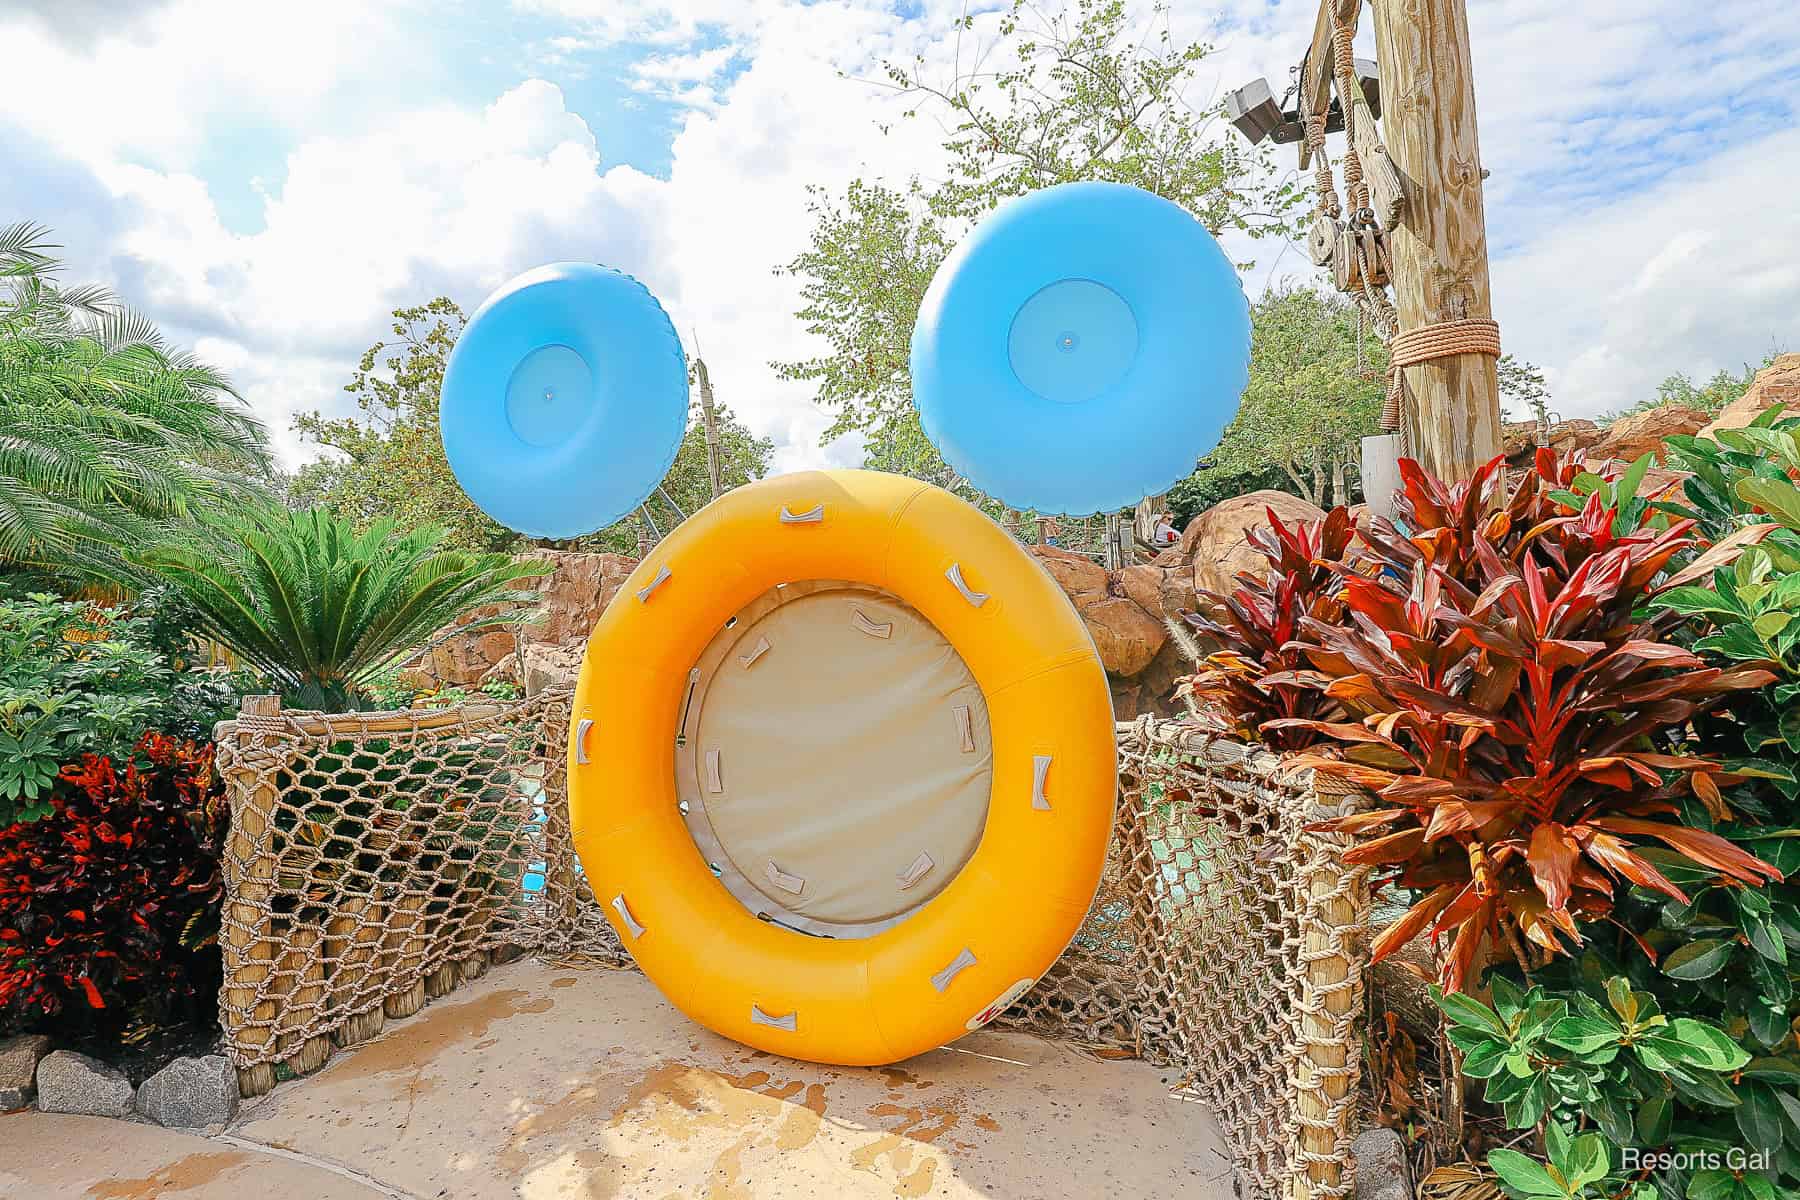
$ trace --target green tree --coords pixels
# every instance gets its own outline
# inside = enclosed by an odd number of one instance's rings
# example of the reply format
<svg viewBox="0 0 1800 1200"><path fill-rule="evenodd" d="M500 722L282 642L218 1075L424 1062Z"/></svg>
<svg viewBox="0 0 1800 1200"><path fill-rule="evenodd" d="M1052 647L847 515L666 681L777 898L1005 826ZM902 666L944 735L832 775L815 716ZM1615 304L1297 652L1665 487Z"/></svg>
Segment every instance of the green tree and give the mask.
<svg viewBox="0 0 1800 1200"><path fill-rule="evenodd" d="M1743 396L1759 371L1773 362L1779 353L1773 350L1758 364L1743 363L1739 372L1720 369L1704 384L1696 383L1687 373L1679 372L1667 376L1658 386L1655 399L1638 406L1637 410L1669 404L1681 404L1714 415Z"/></svg>
<svg viewBox="0 0 1800 1200"><path fill-rule="evenodd" d="M1217 107L1196 109L1184 100L1210 47L1172 41L1165 5L1157 4L1146 27L1133 24L1121 0L1079 0L1070 11L1047 15L1022 0L1001 17L996 41L959 60L947 81L930 80L923 61L887 65L885 82L907 103L902 119L936 118L945 128L945 164L938 182L897 187L856 179L839 198L817 189L812 192L813 229L809 246L780 270L802 280L800 319L828 348L814 358L773 364L782 378L813 384L817 401L835 415L825 439L859 431L869 448L869 463L940 481L946 469L929 446L915 442L909 376L910 336L923 295L937 266L973 222L1008 198L1070 180L1108 180L1140 187L1180 203L1216 233L1236 229L1257 236L1283 233L1302 195L1291 182L1264 183L1266 157L1216 130ZM976 18L963 17L962 30L972 34Z"/></svg>
<svg viewBox="0 0 1800 1200"><path fill-rule="evenodd" d="M117 547L143 544L162 523L185 519L197 508L243 490L269 466L262 426L246 409L224 374L167 345L152 322L126 309L103 287L62 287L56 280L61 268L45 227L24 222L0 230L0 275L7 283L0 300L0 567L30 566L116 576L120 567Z"/></svg>
<svg viewBox="0 0 1800 1200"><path fill-rule="evenodd" d="M316 412L297 415L293 428L304 437L338 453L301 466L290 490L299 503L323 503L336 513L362 524L387 515L404 528L436 523L447 529L449 543L470 550L501 550L518 543L518 536L481 512L457 484L443 452L439 424L439 396L449 354L467 321L462 308L442 295L423 304L394 310L390 336L365 350L345 390L354 398L358 415L329 419Z"/></svg>
<svg viewBox="0 0 1800 1200"><path fill-rule="evenodd" d="M329 419L316 412L297 416L293 427L303 436L335 453L301 466L290 486L290 496L301 505L321 504L360 525L387 515L403 528L429 524L444 526L448 545L479 551L512 550L527 540L483 514L459 487L443 452L439 419L439 401L444 372L451 352L467 321L461 306L441 295L425 304L394 310L390 336L367 349L345 389L356 399L356 415ZM756 437L721 404L719 410L722 474L728 488L765 475L774 447L769 439ZM692 422L662 487L686 512L696 511L710 496L703 429ZM636 516L564 545L633 553L637 545ZM662 528L666 531L675 514L667 513Z"/></svg>
<svg viewBox="0 0 1800 1200"><path fill-rule="evenodd" d="M1549 417L1548 406L1550 395L1542 369L1509 353L1500 357L1497 363L1498 388L1502 402L1502 415L1504 420L1527 419L1547 424ZM1524 414L1515 418L1508 402L1524 405Z"/></svg>
<svg viewBox="0 0 1800 1200"><path fill-rule="evenodd" d="M1207 470L1241 475L1277 468L1295 492L1324 507L1353 501L1351 474L1359 470L1361 437L1377 432L1385 390L1386 350L1377 339L1360 333L1356 308L1347 298L1320 290L1292 287L1269 290L1252 308L1252 354L1249 380L1237 414L1217 448L1207 459Z"/></svg>
<svg viewBox="0 0 1800 1200"><path fill-rule="evenodd" d="M1681 405L1693 408L1714 416L1744 395L1759 371L1773 363L1784 351L1776 346L1770 350L1758 364L1744 363L1739 371L1720 369L1704 383L1698 382L1689 373L1679 371L1666 376L1657 386L1654 396L1622 409L1602 415L1599 420L1603 424L1618 418L1666 405Z"/></svg>
<svg viewBox="0 0 1800 1200"><path fill-rule="evenodd" d="M301 707L347 712L357 706L369 681L397 659L418 649L437 631L475 609L492 604L498 611L467 623L463 630L476 630L511 621L538 596L515 585L549 570L542 562L516 562L503 553L478 554L444 547L446 529L430 524L403 533L394 517L379 517L362 526L321 506L295 511L273 501L250 503L205 517L194 533L132 553L135 561L175 591L194 615L199 631L228 648Z"/></svg>
<svg viewBox="0 0 1800 1200"><path fill-rule="evenodd" d="M828 351L811 359L773 364L781 378L814 384L816 401L836 415L823 437L825 441L856 430L887 440L906 436L885 427L916 422L910 390L910 346L913 327L931 278L954 244L940 221L929 214L922 186L915 180L905 191L854 179L839 201L818 187L809 189L809 211L815 219L809 246L777 272L799 277L803 306L796 314L809 333L823 340Z"/></svg>

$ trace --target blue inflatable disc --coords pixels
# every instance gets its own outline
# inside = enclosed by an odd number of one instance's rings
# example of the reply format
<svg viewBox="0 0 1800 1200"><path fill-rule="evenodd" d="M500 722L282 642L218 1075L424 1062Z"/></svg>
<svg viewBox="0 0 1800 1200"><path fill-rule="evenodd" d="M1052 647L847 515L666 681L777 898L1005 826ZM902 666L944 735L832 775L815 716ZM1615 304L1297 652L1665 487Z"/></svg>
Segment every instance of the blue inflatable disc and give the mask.
<svg viewBox="0 0 1800 1200"><path fill-rule="evenodd" d="M502 525L533 537L568 538L605 528L643 503L667 474L685 433L688 409L687 363L674 327L656 298L634 278L607 268L581 263L557 263L526 272L495 291L471 318L449 357L442 386L440 420L445 454L460 485L476 505Z"/></svg>
<svg viewBox="0 0 1800 1200"><path fill-rule="evenodd" d="M1250 310L1235 269L1210 233L1181 206L1142 190L1119 184L1086 182L1055 186L1008 202L973 230L938 269L922 303L911 346L912 389L925 433L947 462L980 489L1012 506L1053 513L1084 514L1128 507L1190 475L1198 458L1216 446L1248 381Z"/></svg>

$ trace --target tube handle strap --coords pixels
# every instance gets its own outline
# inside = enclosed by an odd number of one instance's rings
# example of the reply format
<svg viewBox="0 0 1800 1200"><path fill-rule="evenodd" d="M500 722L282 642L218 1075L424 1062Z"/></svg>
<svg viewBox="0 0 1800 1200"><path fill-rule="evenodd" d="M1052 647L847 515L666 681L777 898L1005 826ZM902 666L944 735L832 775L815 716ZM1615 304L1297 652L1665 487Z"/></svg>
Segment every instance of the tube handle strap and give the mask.
<svg viewBox="0 0 1800 1200"><path fill-rule="evenodd" d="M705 760L705 767L707 775L708 792L721 794L724 790L722 782L720 757L722 752L716 750L706 751Z"/></svg>
<svg viewBox="0 0 1800 1200"><path fill-rule="evenodd" d="M953 563L944 575L973 607L981 607L989 598L989 594L973 590L964 578L960 563Z"/></svg>
<svg viewBox="0 0 1800 1200"><path fill-rule="evenodd" d="M766 1026L790 1032L797 1032L797 1011L778 1016L772 1016L761 1009L759 1005L753 1003L751 1007L751 1020L753 1024Z"/></svg>
<svg viewBox="0 0 1800 1200"><path fill-rule="evenodd" d="M592 719L584 718L577 722L575 737L576 760L578 764L586 764L590 762L586 744L587 735L594 723Z"/></svg>
<svg viewBox="0 0 1800 1200"><path fill-rule="evenodd" d="M805 886L805 878L782 871L772 860L765 863L765 872L770 882L775 886L793 895L801 895Z"/></svg>
<svg viewBox="0 0 1800 1200"><path fill-rule="evenodd" d="M809 524L822 523L824 519L824 504L816 504L812 509L797 514L791 511L785 504L781 507L779 520L784 524Z"/></svg>
<svg viewBox="0 0 1800 1200"><path fill-rule="evenodd" d="M922 851L908 868L896 877L902 890L907 890L913 887L933 869L935 864L928 852Z"/></svg>
<svg viewBox="0 0 1800 1200"><path fill-rule="evenodd" d="M744 669L748 669L752 666L766 653L772 648L766 637L759 636L756 643L748 653L738 656L738 660Z"/></svg>
<svg viewBox="0 0 1800 1200"><path fill-rule="evenodd" d="M977 960L969 948L964 947L952 961L931 977L931 983L939 993L945 992L956 975L969 967L976 965Z"/></svg>
<svg viewBox="0 0 1800 1200"><path fill-rule="evenodd" d="M965 705L954 706L954 711L959 737L960 748L962 753L973 753L976 749L973 727L971 707Z"/></svg>
<svg viewBox="0 0 1800 1200"><path fill-rule="evenodd" d="M631 912L622 893L613 898L611 905L630 934L635 939L641 937L645 931L645 927L638 922Z"/></svg>
<svg viewBox="0 0 1800 1200"><path fill-rule="evenodd" d="M1049 811L1052 807L1045 794L1046 777L1052 762L1052 755L1035 755L1033 761L1033 777L1032 808L1042 811Z"/></svg>
<svg viewBox="0 0 1800 1200"><path fill-rule="evenodd" d="M649 584L635 592L640 603L647 603L653 593L672 577L670 569L665 563L659 569L656 575Z"/></svg>
<svg viewBox="0 0 1800 1200"><path fill-rule="evenodd" d="M893 623L879 623L870 618L862 609L858 608L853 610L852 625L861 632L870 636L883 639L890 638L893 630Z"/></svg>

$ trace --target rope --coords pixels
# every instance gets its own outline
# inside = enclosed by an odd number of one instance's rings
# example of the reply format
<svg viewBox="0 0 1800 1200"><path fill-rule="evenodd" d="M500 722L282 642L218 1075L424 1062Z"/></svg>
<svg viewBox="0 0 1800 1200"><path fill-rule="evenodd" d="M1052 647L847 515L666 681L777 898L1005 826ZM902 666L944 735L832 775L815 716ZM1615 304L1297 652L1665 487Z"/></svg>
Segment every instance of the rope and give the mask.
<svg viewBox="0 0 1800 1200"><path fill-rule="evenodd" d="M1354 31L1342 18L1335 3L1329 5L1333 23L1334 66L1346 141L1344 161L1345 189L1352 213L1353 222L1369 208L1369 192L1358 153L1355 147L1353 98L1357 87L1354 75L1353 41Z"/></svg>
<svg viewBox="0 0 1800 1200"><path fill-rule="evenodd" d="M1315 190L1318 196L1317 211L1335 220L1341 215L1341 208L1326 148L1326 111L1313 111L1309 108L1302 112L1304 138L1315 165ZM1306 72L1302 66L1300 87L1304 91Z"/></svg>
<svg viewBox="0 0 1800 1200"><path fill-rule="evenodd" d="M1494 320L1477 318L1438 323L1397 333L1389 343L1388 389L1381 422L1383 430L1393 431L1401 428L1401 409L1404 387L1404 368L1433 360L1467 354L1482 354L1497 358L1501 355L1498 323Z"/></svg>

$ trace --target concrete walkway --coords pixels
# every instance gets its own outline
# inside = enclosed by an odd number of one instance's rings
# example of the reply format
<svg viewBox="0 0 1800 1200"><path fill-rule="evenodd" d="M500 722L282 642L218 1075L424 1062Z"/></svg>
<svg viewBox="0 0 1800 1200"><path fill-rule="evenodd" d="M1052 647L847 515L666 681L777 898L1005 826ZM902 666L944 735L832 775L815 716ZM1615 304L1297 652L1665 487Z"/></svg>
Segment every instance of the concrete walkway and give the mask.
<svg viewBox="0 0 1800 1200"><path fill-rule="evenodd" d="M410 1020L391 1023L381 1039L337 1055L322 1071L249 1104L224 1139L200 1139L143 1126L34 1114L0 1117L0 1195L93 1200L244 1200L414 1198L569 1200L849 1200L862 1197L1059 1198L1179 1196L1229 1200L1231 1170L1218 1132L1204 1108L1171 1097L1158 1071L1142 1063L1104 1061L1029 1035L985 1031L892 1068L844 1069L791 1062L719 1039L680 1017L637 973L520 961L436 1002Z"/></svg>

